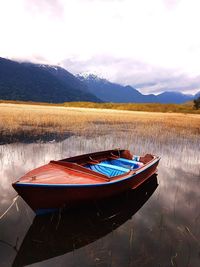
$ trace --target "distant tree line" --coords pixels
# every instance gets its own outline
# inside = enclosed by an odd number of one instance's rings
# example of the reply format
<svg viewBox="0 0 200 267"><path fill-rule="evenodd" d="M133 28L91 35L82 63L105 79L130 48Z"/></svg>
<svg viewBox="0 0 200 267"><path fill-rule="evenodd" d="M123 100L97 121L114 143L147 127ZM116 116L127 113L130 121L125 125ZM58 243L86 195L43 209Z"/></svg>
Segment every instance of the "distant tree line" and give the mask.
<svg viewBox="0 0 200 267"><path fill-rule="evenodd" d="M196 99L194 99L194 108L196 109L200 109L200 96Z"/></svg>

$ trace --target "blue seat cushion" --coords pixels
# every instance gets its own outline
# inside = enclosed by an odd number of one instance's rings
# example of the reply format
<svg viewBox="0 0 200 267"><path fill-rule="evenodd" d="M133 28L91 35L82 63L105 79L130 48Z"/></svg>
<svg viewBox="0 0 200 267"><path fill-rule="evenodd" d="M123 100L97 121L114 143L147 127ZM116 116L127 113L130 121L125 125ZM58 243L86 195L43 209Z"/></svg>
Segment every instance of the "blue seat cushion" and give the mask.
<svg viewBox="0 0 200 267"><path fill-rule="evenodd" d="M85 167L97 172L105 175L109 177L112 177L116 176L121 175L129 171L129 169L121 166L117 166L113 164L109 164L112 162L108 161L103 161L103 162L96 164L87 164Z"/></svg>
<svg viewBox="0 0 200 267"><path fill-rule="evenodd" d="M140 166L139 165L137 161L130 160L123 158L120 158L112 160L111 159L110 163L116 166L119 166L130 169L133 170L131 169L136 169Z"/></svg>

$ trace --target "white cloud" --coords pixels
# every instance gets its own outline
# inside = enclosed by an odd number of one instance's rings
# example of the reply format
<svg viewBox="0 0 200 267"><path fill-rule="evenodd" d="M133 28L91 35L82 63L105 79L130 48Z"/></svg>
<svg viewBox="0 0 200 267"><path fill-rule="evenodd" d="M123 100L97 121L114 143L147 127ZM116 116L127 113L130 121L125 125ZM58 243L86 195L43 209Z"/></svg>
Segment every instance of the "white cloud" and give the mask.
<svg viewBox="0 0 200 267"><path fill-rule="evenodd" d="M131 84L135 81L144 84L158 79L161 74L168 80L183 76L193 84L194 80L198 79L200 67L200 37L198 33L200 22L199 12L200 8L200 0L156 0L152 1L146 0L63 0L9 0L0 2L0 30L1 34L0 51L0 56L4 57L22 59L53 64L65 62L65 66L77 73L81 71L94 71L98 74L123 83ZM160 89L160 83L152 87L143 88L147 91ZM178 86L181 82L180 77L176 81ZM199 90L200 87L186 90ZM165 87L173 85L166 82Z"/></svg>

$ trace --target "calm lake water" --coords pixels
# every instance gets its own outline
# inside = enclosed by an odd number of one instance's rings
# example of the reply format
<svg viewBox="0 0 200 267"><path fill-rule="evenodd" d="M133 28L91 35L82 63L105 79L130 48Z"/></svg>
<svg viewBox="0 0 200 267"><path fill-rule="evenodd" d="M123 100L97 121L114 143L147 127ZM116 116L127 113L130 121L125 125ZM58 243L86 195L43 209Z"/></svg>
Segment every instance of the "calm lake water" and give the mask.
<svg viewBox="0 0 200 267"><path fill-rule="evenodd" d="M0 217L11 204L16 195L16 193L10 184L26 172L53 159L59 159L79 154L118 147L130 149L134 154L142 154L148 152L154 153L162 157L158 170L158 175L153 177L149 182L138 189L103 203L96 203L71 210L65 213L36 217L26 203L19 197L4 217L0 219L0 267L19 266L67 266L71 267L81 266L85 267L102 266L139 266L166 267L170 266L193 267L200 267L200 261L200 144L199 139L191 139L183 138L163 140L136 138L128 138L124 132L119 134L93 137L87 139L83 137L73 136L60 143L11 144L0 146Z"/></svg>

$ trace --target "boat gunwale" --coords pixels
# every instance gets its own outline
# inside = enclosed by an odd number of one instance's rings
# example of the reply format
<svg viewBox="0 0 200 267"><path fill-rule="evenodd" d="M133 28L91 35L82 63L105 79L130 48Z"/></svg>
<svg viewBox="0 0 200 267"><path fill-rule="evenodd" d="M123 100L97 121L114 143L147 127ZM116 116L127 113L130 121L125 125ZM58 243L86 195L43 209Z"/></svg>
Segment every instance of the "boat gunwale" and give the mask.
<svg viewBox="0 0 200 267"><path fill-rule="evenodd" d="M125 181L143 172L151 167L157 163L161 158L157 156L155 156L155 158L137 170L133 170L127 173L129 174L128 177L124 175L123 176L121 179L110 179L110 181L106 181L102 183L88 184L69 184L65 183L61 184L49 184L37 183L33 183L21 182L20 180L12 184L16 186L20 186L25 187L25 186L34 187L66 187L64 188L71 187L87 187L106 186L111 185Z"/></svg>

